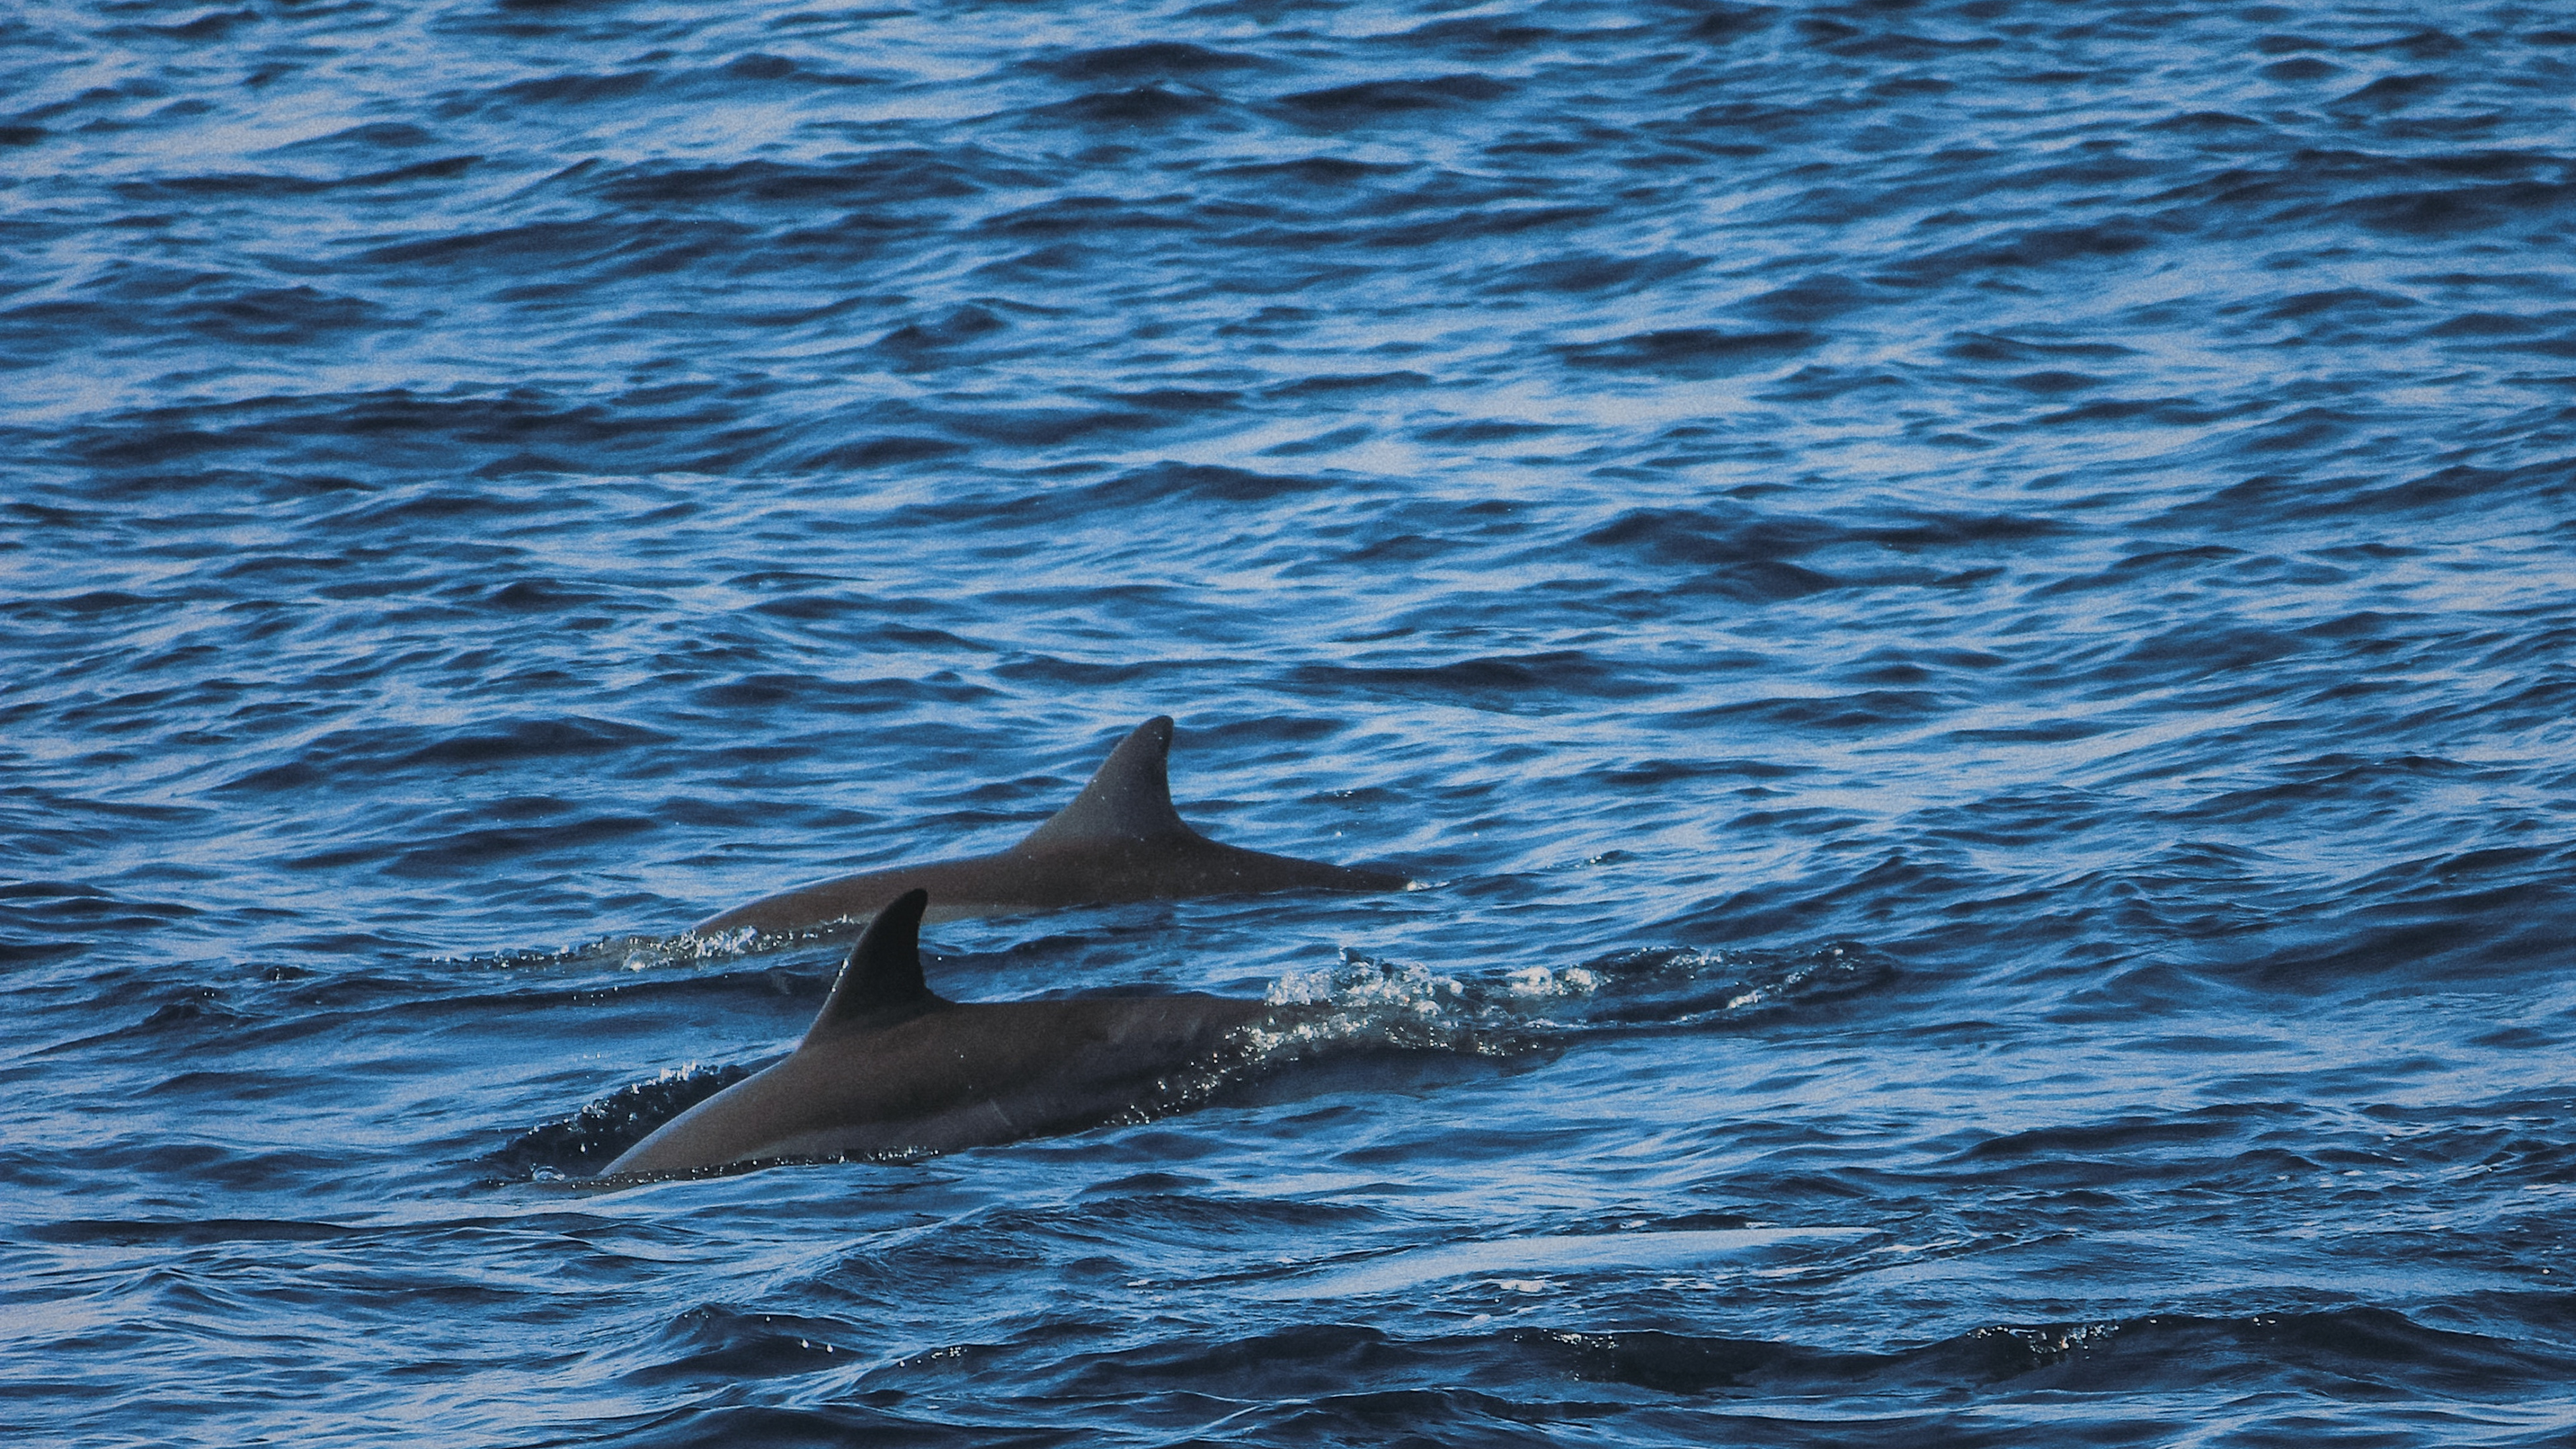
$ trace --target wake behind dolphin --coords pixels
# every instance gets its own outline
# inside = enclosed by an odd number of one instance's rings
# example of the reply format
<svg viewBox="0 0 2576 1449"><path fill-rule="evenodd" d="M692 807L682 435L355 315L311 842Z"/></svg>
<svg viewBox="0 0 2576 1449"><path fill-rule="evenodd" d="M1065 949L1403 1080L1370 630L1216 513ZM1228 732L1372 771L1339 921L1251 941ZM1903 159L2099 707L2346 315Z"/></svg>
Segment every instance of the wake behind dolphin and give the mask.
<svg viewBox="0 0 2576 1449"><path fill-rule="evenodd" d="M603 1175L668 1175L775 1159L936 1152L1079 1129L1176 1104L1193 1080L1212 1081L1244 1028L1299 1011L1258 1001L1196 994L979 1004L952 1003L926 988L918 953L918 932L929 897L916 887L882 908L851 951L823 1008L792 1055L686 1110L613 1161Z"/></svg>
<svg viewBox="0 0 2576 1449"><path fill-rule="evenodd" d="M711 936L749 927L768 935L864 917L908 890L927 890L935 904L927 918L933 921L1068 906L1299 889L1364 892L1402 890L1413 883L1406 875L1275 855L1224 845L1202 837L1179 817L1171 801L1167 771L1174 721L1161 715L1138 726L1116 748L1076 799L1015 845L993 854L853 875L785 891L716 915L691 927L691 935Z"/></svg>

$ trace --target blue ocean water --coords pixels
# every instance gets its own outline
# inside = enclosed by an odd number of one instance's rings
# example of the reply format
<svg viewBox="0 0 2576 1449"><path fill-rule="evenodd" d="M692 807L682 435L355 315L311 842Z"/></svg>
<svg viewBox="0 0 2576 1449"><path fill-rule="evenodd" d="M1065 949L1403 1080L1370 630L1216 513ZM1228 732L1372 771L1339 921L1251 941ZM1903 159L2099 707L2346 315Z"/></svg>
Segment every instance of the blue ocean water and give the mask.
<svg viewBox="0 0 2576 1449"><path fill-rule="evenodd" d="M2576 17L2540 5L917 3L850 9L572 0L25 1L0 20L0 814L0 1425L15 1444L2565 1444L2576 1431L2576 117ZM1349 1032L1159 1119L901 1163L810 1165L613 1189L585 1182L605 1151L801 1034L847 936L696 946L689 922L812 878L1004 846L1065 801L1126 728L1163 712L1183 814L1227 843L1410 871L1428 889L1107 907L932 927L931 984L961 1000L1184 989L1334 1002Z"/></svg>

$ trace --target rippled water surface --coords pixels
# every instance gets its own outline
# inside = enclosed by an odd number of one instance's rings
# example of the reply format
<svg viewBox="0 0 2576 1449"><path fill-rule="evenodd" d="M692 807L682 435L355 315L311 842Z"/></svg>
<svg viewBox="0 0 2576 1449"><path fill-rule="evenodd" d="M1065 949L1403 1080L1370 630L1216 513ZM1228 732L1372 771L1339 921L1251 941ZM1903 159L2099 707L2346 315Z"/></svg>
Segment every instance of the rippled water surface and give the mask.
<svg viewBox="0 0 2576 1449"><path fill-rule="evenodd" d="M928 3L853 9L532 0L25 4L0 17L0 1051L0 1426L22 1443L2565 1444L2576 1424L2576 136L2576 19L2545 5ZM1167 712L1182 813L1229 844L1408 871L1428 889L1112 906L933 926L931 984L960 1000L1190 989L1324 1004L1334 1040L1206 1083L1163 1118L932 1157L609 1187L585 1180L619 1144L797 1039L848 933L703 945L679 934L711 913L819 876L1004 847L1066 801L1128 727Z"/></svg>

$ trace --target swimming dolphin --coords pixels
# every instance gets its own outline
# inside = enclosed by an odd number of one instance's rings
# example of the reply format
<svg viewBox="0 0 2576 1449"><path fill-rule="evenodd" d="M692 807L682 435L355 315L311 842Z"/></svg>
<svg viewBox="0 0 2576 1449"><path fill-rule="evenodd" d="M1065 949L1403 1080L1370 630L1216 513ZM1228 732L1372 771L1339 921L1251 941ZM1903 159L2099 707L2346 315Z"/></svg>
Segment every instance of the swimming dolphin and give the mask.
<svg viewBox="0 0 2576 1449"><path fill-rule="evenodd" d="M1089 904L1298 889L1389 892L1411 885L1408 876L1255 852L1210 841L1182 822L1171 802L1167 771L1174 721L1158 715L1127 735L1076 799L1013 846L993 854L847 876L769 896L698 922L689 933L705 937L749 926L763 933L779 933L867 915L907 889L927 889L936 901L930 920Z"/></svg>
<svg viewBox="0 0 2576 1449"><path fill-rule="evenodd" d="M613 1161L603 1175L667 1175L770 1159L949 1150L1083 1128L1177 1103L1244 1044L1237 1030L1294 1008L1199 994L975 1004L948 1002L925 987L917 938L928 896L913 888L881 910L852 949L822 1010L792 1055L686 1110Z"/></svg>

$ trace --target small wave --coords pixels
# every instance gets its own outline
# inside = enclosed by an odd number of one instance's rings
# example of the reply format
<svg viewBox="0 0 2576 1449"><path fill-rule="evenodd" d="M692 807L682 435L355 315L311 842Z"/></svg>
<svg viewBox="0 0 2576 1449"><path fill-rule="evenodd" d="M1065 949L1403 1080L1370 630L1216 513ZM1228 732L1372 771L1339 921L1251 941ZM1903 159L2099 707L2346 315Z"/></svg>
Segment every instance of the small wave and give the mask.
<svg viewBox="0 0 2576 1449"><path fill-rule="evenodd" d="M752 954L814 939L814 935L764 937L748 927L714 936L627 934L557 947L431 956L433 965L501 971L552 969L592 970L606 968L638 973L727 962Z"/></svg>
<svg viewBox="0 0 2576 1449"><path fill-rule="evenodd" d="M1385 962L1346 948L1335 966L1287 973L1264 994L1273 1006L1321 1009L1312 1015L1284 1017L1287 1040L1263 1045L1273 1051L1293 1041L1379 1044L1505 1058L1558 1048L1581 1035L1641 1027L1686 1028L1741 1021L1761 1012L1832 999L1877 987L1896 974L1893 963L1881 953L1855 943L1826 943L1801 951L1707 951L1678 947L1631 950L1571 965L1521 967L1491 978L1442 974L1422 965Z"/></svg>
<svg viewBox="0 0 2576 1449"><path fill-rule="evenodd" d="M1415 1292L1445 1280L1473 1276L1512 1291L1535 1291L1534 1285L1555 1275L1607 1269L1673 1270L1721 1263L1775 1272L1782 1253L1841 1245L1871 1236L1874 1230L1862 1227L1831 1226L1804 1228L1755 1228L1542 1236L1481 1241L1400 1252L1268 1287L1259 1296L1294 1298L1348 1297Z"/></svg>

